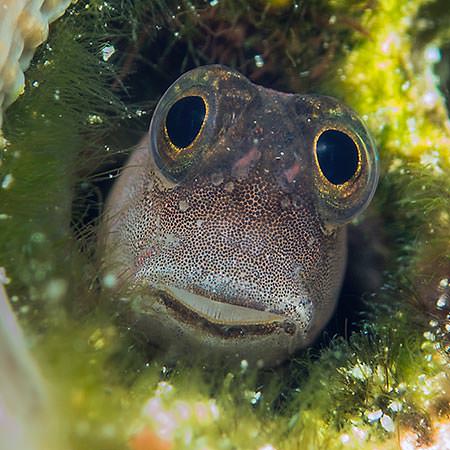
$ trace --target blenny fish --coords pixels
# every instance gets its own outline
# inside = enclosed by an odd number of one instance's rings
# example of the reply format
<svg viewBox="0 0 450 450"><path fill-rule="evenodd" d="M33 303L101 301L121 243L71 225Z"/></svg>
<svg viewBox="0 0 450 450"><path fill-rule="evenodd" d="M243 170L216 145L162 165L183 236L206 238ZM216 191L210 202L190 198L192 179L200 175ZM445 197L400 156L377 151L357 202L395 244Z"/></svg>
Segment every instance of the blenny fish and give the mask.
<svg viewBox="0 0 450 450"><path fill-rule="evenodd" d="M271 364L278 363L300 348L310 345L327 323L335 308L346 266L346 225L365 209L374 195L378 180L378 156L373 142L364 124L352 110L333 97L282 93L256 85L236 71L221 65L200 67L185 73L168 88L155 109L148 134L132 153L106 203L101 230L102 252L107 271L115 277L130 300L137 291L146 293L134 310L144 321L149 340L182 353L201 351Z"/></svg>

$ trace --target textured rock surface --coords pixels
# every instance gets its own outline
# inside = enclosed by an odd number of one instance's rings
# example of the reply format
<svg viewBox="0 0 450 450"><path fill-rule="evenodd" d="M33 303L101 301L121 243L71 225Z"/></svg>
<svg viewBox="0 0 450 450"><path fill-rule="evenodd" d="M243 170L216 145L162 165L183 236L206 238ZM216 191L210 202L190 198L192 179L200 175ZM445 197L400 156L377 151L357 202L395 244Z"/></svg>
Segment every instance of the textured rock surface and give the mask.
<svg viewBox="0 0 450 450"><path fill-rule="evenodd" d="M21 94L24 88L24 72L28 67L36 48L47 39L49 23L61 16L70 3L70 0L0 0L0 130L1 130L3 110L9 105Z"/></svg>

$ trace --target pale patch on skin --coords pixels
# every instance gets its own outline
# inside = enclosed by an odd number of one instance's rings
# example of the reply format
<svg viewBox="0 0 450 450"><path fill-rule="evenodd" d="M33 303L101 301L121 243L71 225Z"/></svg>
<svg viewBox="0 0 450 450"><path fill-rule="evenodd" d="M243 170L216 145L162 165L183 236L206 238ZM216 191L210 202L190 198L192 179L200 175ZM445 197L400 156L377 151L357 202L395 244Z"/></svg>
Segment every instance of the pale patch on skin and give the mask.
<svg viewBox="0 0 450 450"><path fill-rule="evenodd" d="M254 85L238 73L220 66L208 66L186 73L170 87L156 108L148 134L131 156L108 200L101 232L106 269L116 274L123 289L139 289L152 299L140 304L138 315L146 318L146 331L150 339L179 351L195 348L273 364L280 361L298 348L309 345L328 321L335 307L346 263L346 223L365 208L373 194L378 176L376 153L366 129L352 111L329 97L303 96L280 93ZM315 154L318 137L327 129L351 139L358 170L336 186L326 178ZM194 98L193 108L203 100L205 111L200 129L184 147L179 148L170 140L197 118L183 110L181 121L175 128L167 117L179 100Z"/></svg>
<svg viewBox="0 0 450 450"><path fill-rule="evenodd" d="M245 178L248 174L251 168L257 160L261 157L261 153L256 147L252 147L251 149L238 160L234 163L232 171L236 174L236 178Z"/></svg>

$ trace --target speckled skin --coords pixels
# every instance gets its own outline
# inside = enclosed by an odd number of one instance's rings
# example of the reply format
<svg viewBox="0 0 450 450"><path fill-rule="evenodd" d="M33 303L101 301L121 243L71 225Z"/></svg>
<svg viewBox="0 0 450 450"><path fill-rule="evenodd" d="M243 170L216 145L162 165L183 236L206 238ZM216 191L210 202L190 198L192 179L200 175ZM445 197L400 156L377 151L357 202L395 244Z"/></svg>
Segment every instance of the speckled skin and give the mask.
<svg viewBox="0 0 450 450"><path fill-rule="evenodd" d="M377 179L377 164L375 151L365 128L353 112L334 99L327 97L285 94L254 85L239 73L220 66L208 66L186 73L170 87L156 108L148 135L132 154L108 200L102 231L106 269L118 275L121 286L147 293L139 302L138 315L145 316L146 329L150 339L176 349L195 348L273 364L282 360L296 349L310 344L328 321L335 307L346 264L346 232L344 224L365 208L373 194ZM328 129L343 130L356 141L359 151L358 171L345 185L334 186L323 176L315 156L315 144L322 131ZM170 143L164 124L168 108L184 95L201 95L208 107L203 128L191 146L180 151ZM217 301L277 314L281 319L258 323L222 322L211 320L191 310L167 291L167 285L186 290Z"/></svg>

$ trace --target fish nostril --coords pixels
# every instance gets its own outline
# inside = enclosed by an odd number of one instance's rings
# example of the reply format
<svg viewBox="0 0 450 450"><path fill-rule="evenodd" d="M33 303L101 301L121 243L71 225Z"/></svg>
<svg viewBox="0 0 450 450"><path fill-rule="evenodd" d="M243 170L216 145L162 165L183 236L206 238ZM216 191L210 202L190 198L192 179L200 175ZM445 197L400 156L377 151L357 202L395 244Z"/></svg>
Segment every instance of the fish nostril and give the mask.
<svg viewBox="0 0 450 450"><path fill-rule="evenodd" d="M305 117L309 111L309 110L307 107L307 105L304 98L300 98L302 99L296 99L294 106L296 114L301 117Z"/></svg>
<svg viewBox="0 0 450 450"><path fill-rule="evenodd" d="M289 320L285 320L282 325L283 329L286 333L287 334L291 335L295 335L297 327L296 327L295 323Z"/></svg>

